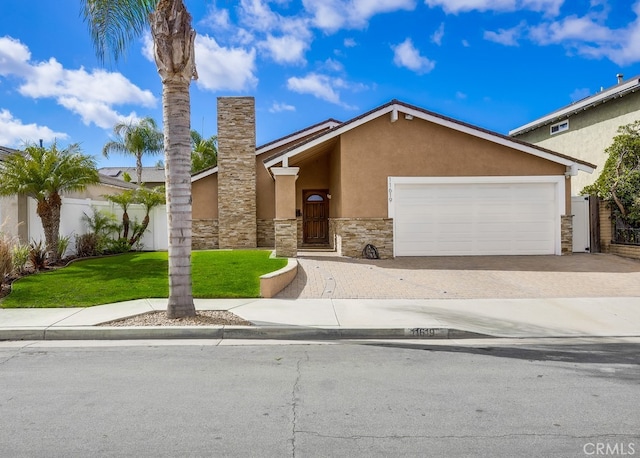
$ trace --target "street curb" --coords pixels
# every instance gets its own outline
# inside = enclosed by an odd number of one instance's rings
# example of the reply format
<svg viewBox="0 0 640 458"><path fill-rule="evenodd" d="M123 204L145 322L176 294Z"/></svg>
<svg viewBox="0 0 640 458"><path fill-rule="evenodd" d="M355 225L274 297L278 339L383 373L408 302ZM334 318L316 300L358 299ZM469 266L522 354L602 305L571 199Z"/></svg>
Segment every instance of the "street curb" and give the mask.
<svg viewBox="0 0 640 458"><path fill-rule="evenodd" d="M153 326L128 327L76 326L73 327L23 328L0 329L0 341L19 340L138 340L165 339L213 339L217 340L234 339L257 340L338 340L361 339L457 339L496 338L494 336L456 329L442 328L325 328L290 326L279 327L273 326L191 326L187 327Z"/></svg>

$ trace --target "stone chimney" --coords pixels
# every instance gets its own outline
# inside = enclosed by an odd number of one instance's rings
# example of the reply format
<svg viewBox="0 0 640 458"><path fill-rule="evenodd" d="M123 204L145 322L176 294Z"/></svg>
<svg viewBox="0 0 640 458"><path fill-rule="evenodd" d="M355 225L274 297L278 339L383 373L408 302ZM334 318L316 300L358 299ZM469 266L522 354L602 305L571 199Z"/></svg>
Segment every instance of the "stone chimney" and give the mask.
<svg viewBox="0 0 640 458"><path fill-rule="evenodd" d="M253 97L218 97L217 102L218 154L218 201L219 249L239 248L253 248L257 247L256 181L255 101Z"/></svg>

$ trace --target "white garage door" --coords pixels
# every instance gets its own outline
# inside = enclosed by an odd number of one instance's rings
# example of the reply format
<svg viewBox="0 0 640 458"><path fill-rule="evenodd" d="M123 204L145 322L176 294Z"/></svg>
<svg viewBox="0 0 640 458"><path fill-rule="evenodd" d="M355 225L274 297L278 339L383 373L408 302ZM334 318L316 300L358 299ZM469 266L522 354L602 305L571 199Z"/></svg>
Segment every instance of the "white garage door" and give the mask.
<svg viewBox="0 0 640 458"><path fill-rule="evenodd" d="M395 256L507 255L559 254L559 227L558 190L555 182L503 183L396 183L393 188L394 248Z"/></svg>

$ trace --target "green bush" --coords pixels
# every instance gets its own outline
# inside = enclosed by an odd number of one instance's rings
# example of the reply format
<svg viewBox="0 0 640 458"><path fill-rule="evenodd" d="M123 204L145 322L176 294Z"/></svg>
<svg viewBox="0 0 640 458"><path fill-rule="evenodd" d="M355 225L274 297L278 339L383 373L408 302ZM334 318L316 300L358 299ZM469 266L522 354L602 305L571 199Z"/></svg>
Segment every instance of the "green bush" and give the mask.
<svg viewBox="0 0 640 458"><path fill-rule="evenodd" d="M14 270L21 274L25 272L27 262L29 261L30 255L30 249L29 245L25 245L18 243L13 246L11 254Z"/></svg>
<svg viewBox="0 0 640 458"><path fill-rule="evenodd" d="M11 253L11 244L9 240L4 236L0 235L0 284L4 283L5 277L13 271L13 265Z"/></svg>
<svg viewBox="0 0 640 458"><path fill-rule="evenodd" d="M128 240L124 238L120 238L115 240L107 240L105 248L105 252L111 254L117 254L129 252L131 250L131 246Z"/></svg>
<svg viewBox="0 0 640 458"><path fill-rule="evenodd" d="M63 259L68 247L70 243L71 236L61 236L63 235L59 236L58 247L58 252L57 252L59 260Z"/></svg>
<svg viewBox="0 0 640 458"><path fill-rule="evenodd" d="M29 247L29 259L34 269L37 271L44 269L46 265L47 252L46 247L41 240L36 243L33 239Z"/></svg>
<svg viewBox="0 0 640 458"><path fill-rule="evenodd" d="M96 256L100 254L98 250L98 236L94 233L88 233L75 237L76 249L76 253L78 257L89 257Z"/></svg>

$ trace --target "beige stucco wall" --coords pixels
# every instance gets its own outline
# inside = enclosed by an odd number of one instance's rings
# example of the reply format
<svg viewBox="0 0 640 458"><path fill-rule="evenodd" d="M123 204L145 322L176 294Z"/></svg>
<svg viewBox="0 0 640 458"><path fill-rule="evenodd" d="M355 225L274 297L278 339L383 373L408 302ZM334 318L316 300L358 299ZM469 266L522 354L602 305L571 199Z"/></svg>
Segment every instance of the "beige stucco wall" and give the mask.
<svg viewBox="0 0 640 458"><path fill-rule="evenodd" d="M193 219L218 219L218 177L217 172L192 182L192 193ZM272 219L275 214L275 183L271 176L263 165L262 156L256 158L256 180L257 186L256 205L257 219Z"/></svg>
<svg viewBox="0 0 640 458"><path fill-rule="evenodd" d="M573 115L569 119L569 130L554 135L550 134L550 124L519 136L517 138L594 164L598 167L592 175L581 171L572 181L572 193L577 196L585 186L593 183L596 179L603 167L607 156L604 150L611 144L619 126L625 125L640 119L640 92L636 92L617 99L611 100L605 103Z"/></svg>
<svg viewBox="0 0 640 458"><path fill-rule="evenodd" d="M316 156L296 164L297 167L300 167L299 177L296 183L296 209L302 210L303 206L302 197L303 199L302 190L329 190L329 193L333 192L330 185L331 184L329 171L330 167L330 155L325 153L319 156ZM330 217L331 215L331 207L330 209Z"/></svg>
<svg viewBox="0 0 640 458"><path fill-rule="evenodd" d="M419 119L407 120L402 116L393 124L386 115L345 133L342 137L339 166L340 182L342 186L340 206L336 206L334 217L386 217L388 212L387 193L387 176L510 176L539 175L564 175L565 166L466 134Z"/></svg>
<svg viewBox="0 0 640 458"><path fill-rule="evenodd" d="M192 216L194 220L209 220L218 218L218 197L217 174L214 173L192 183Z"/></svg>
<svg viewBox="0 0 640 458"><path fill-rule="evenodd" d="M258 219L270 219L274 218L275 212L275 183L269 172L264 166L263 161L264 155L256 156L256 177L257 195L256 210Z"/></svg>
<svg viewBox="0 0 640 458"><path fill-rule="evenodd" d="M275 183L271 175L264 166L263 161L265 157L274 155L291 146L291 143L283 143L282 145L272 148L256 157L256 187L257 191L256 200L256 211L258 219L267 220L273 219L275 215ZM193 182L192 187L193 219L218 219L218 214L217 202L218 198L218 190L217 173L213 174ZM296 142L302 141L310 137L311 135L298 138Z"/></svg>

